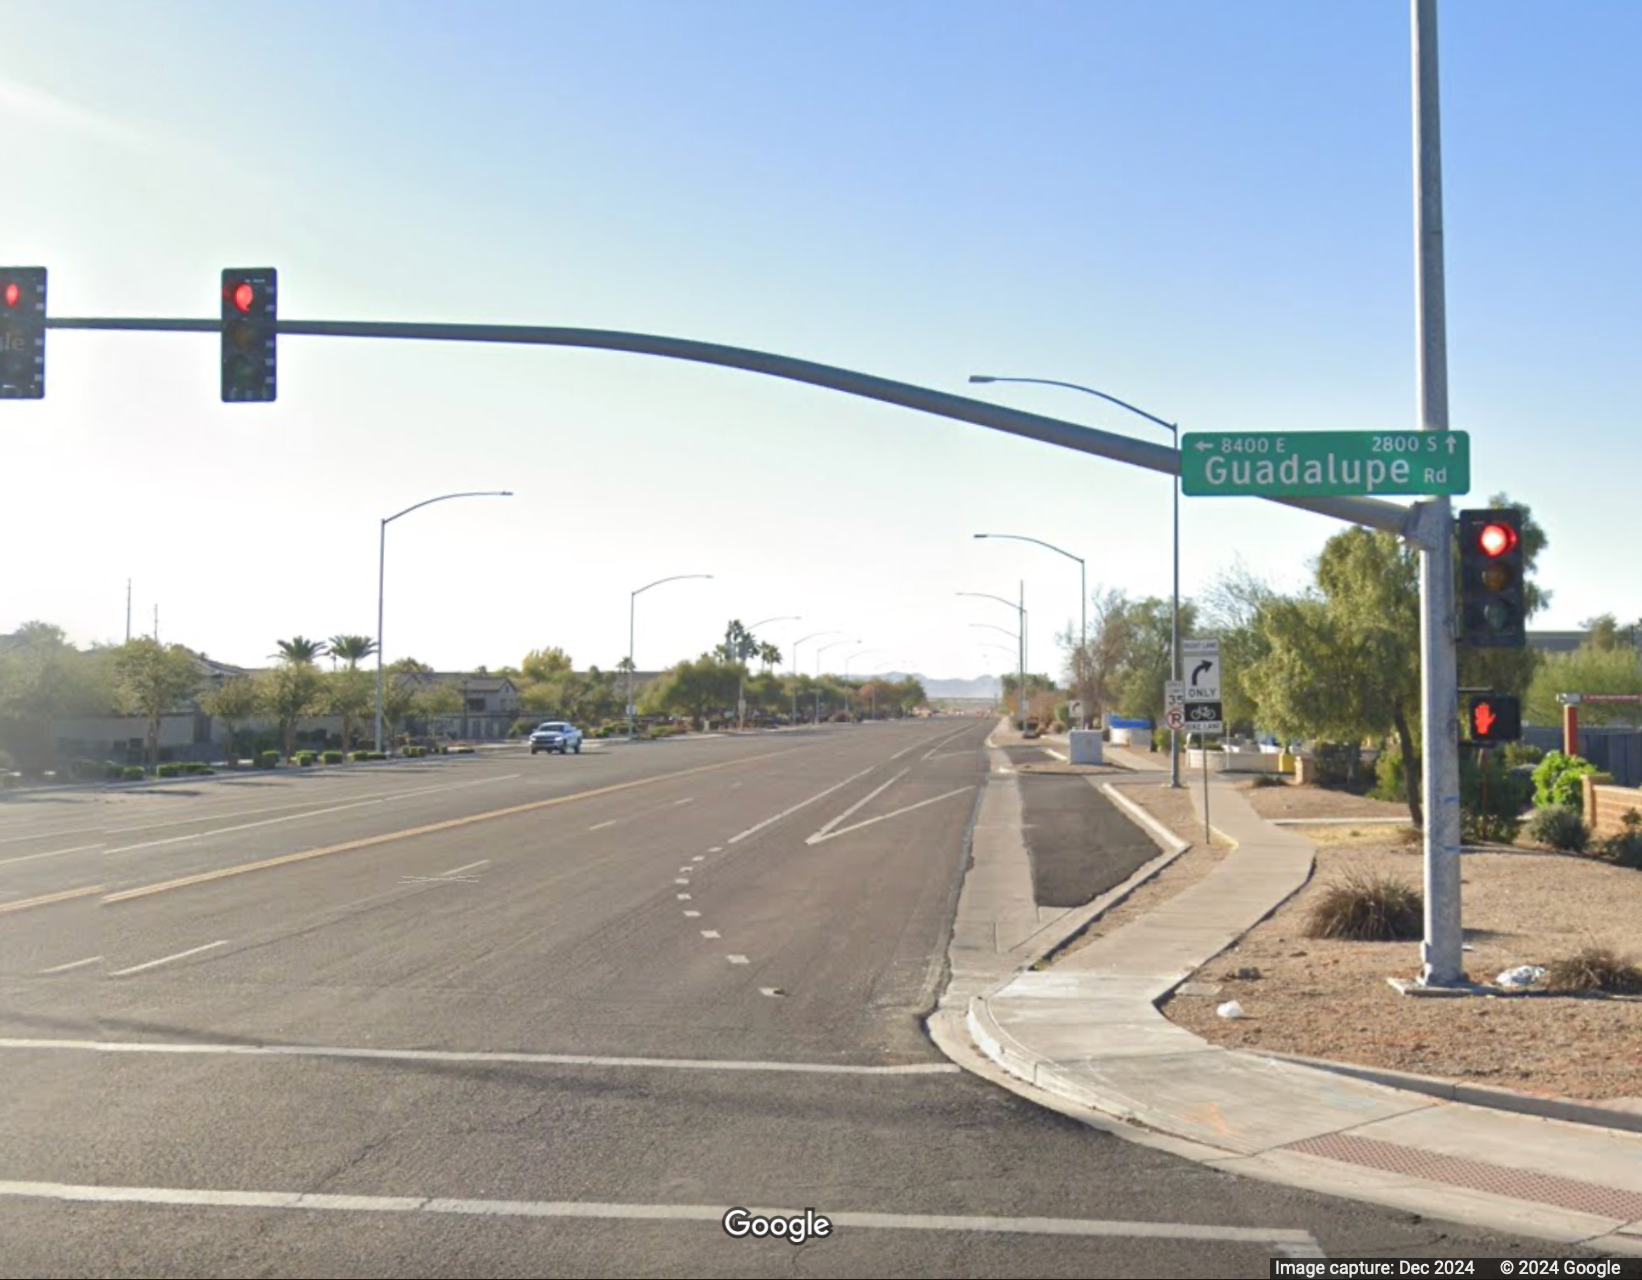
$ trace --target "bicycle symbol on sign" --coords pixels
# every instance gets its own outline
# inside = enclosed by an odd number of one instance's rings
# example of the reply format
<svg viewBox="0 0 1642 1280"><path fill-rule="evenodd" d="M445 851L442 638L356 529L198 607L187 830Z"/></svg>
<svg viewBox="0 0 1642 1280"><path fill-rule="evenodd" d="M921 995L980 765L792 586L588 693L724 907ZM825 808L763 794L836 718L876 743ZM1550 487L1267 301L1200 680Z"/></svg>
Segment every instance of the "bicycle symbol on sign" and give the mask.
<svg viewBox="0 0 1642 1280"><path fill-rule="evenodd" d="M1189 710L1189 718L1195 721L1211 721L1217 719L1216 708L1210 704L1195 704Z"/></svg>

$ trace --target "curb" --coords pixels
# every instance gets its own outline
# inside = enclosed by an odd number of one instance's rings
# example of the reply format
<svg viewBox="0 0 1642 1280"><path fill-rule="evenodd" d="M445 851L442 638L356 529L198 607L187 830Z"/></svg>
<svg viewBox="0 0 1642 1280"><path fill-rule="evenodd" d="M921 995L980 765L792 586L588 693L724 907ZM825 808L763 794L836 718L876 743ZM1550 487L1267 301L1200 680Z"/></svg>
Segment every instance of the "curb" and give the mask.
<svg viewBox="0 0 1642 1280"><path fill-rule="evenodd" d="M1267 1050L1240 1050L1247 1055L1317 1069L1389 1087L1479 1107L1628 1132L1642 1133L1642 1113L1624 1111L1600 1104L1552 1096L1540 1096L1494 1086L1473 1085L1462 1081Z"/></svg>
<svg viewBox="0 0 1642 1280"><path fill-rule="evenodd" d="M416 758L397 757L380 761L351 761L336 765L313 765L305 768L287 764L275 769L263 769L252 766L237 769L217 768L210 774L186 774L175 777L151 777L139 780L107 780L0 789L0 806L8 797L59 794L74 792L103 792L240 778L285 776L292 773L301 776L318 776L327 771L384 767L446 758L446 756Z"/></svg>

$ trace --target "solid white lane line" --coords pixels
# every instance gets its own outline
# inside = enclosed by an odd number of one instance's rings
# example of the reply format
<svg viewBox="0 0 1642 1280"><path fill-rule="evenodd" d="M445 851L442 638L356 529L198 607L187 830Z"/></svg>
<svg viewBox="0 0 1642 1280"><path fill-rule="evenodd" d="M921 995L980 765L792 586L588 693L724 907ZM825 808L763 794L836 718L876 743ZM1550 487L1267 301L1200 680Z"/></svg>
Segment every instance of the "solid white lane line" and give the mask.
<svg viewBox="0 0 1642 1280"><path fill-rule="evenodd" d="M455 876L467 871L489 864L491 859L482 859L452 870L440 873L441 876Z"/></svg>
<svg viewBox="0 0 1642 1280"><path fill-rule="evenodd" d="M815 834L822 836L856 812L908 773L911 769L904 769L901 773L894 776L821 827ZM813 836L809 842L814 843Z"/></svg>
<svg viewBox="0 0 1642 1280"><path fill-rule="evenodd" d="M613 819L596 824L589 828L589 831L595 831L615 825L619 820Z"/></svg>
<svg viewBox="0 0 1642 1280"><path fill-rule="evenodd" d="M219 940L212 943L203 945L178 953L116 971L112 971L108 976L123 976L140 972L228 944L226 940Z"/></svg>
<svg viewBox="0 0 1642 1280"><path fill-rule="evenodd" d="M305 812L183 835L116 847L105 851L109 855L168 845L251 829L380 804L410 796L508 780L522 776L516 774L409 792L398 792L391 795L356 801Z"/></svg>
<svg viewBox="0 0 1642 1280"><path fill-rule="evenodd" d="M720 1204L658 1204L581 1201L529 1201L400 1196L91 1185L0 1180L0 1196L58 1201L224 1208L287 1209L315 1212L432 1214L516 1218L546 1218L699 1223L720 1230L728 1207ZM1319 1243L1309 1231L1268 1227L1067 1218L915 1214L829 1210L823 1215L835 1229L889 1230L1071 1237L1126 1238L1262 1245L1291 1256L1322 1257ZM803 1218L803 1208L744 1205L749 1216L768 1218Z"/></svg>
<svg viewBox="0 0 1642 1280"><path fill-rule="evenodd" d="M873 765L789 808L760 822L730 838L729 844L734 844L826 797L843 787L870 773L879 766Z"/></svg>
<svg viewBox="0 0 1642 1280"><path fill-rule="evenodd" d="M819 834L808 838L807 844L817 844L866 827L882 821L897 817L948 798L974 790L970 785L916 803L895 811L874 817L824 835Z"/></svg>
<svg viewBox="0 0 1642 1280"><path fill-rule="evenodd" d="M19 856L0 860L0 866L10 865L37 859L88 851L103 847L103 841L92 844Z"/></svg>
<svg viewBox="0 0 1642 1280"><path fill-rule="evenodd" d="M716 939L721 937L720 931L715 930L700 930L703 938Z"/></svg>
<svg viewBox="0 0 1642 1280"><path fill-rule="evenodd" d="M68 828L17 835L0 838L0 845L28 841L43 841L83 834L109 834L103 825L84 828Z"/></svg>
<svg viewBox="0 0 1642 1280"><path fill-rule="evenodd" d="M933 758L944 744L968 730L968 725L964 728L946 735L937 740L923 758L926 762Z"/></svg>
<svg viewBox="0 0 1642 1280"><path fill-rule="evenodd" d="M40 974L54 974L68 971L101 961L103 957L99 955L55 966L39 971Z"/></svg>
<svg viewBox="0 0 1642 1280"><path fill-rule="evenodd" d="M262 1045L2 1038L0 1049L59 1050L116 1053L264 1057L364 1059L413 1062L504 1063L558 1066L576 1066L886 1076L959 1074L963 1069L952 1063L928 1063L891 1066L878 1066L796 1062L641 1058L518 1052L457 1051L334 1047L298 1045Z"/></svg>
<svg viewBox="0 0 1642 1280"><path fill-rule="evenodd" d="M733 954L726 957L730 963L738 965L745 965L749 963L749 959L745 955Z"/></svg>

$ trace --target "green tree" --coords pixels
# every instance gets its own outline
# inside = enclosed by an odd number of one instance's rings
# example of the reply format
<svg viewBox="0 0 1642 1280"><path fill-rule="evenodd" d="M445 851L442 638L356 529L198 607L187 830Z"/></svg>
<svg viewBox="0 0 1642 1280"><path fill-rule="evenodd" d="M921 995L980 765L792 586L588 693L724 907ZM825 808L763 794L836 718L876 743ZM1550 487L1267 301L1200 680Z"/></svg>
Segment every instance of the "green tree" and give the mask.
<svg viewBox="0 0 1642 1280"><path fill-rule="evenodd" d="M357 668L359 662L375 654L377 646L371 637L360 635L340 634L330 638L327 644L329 653L346 661L349 669Z"/></svg>
<svg viewBox="0 0 1642 1280"><path fill-rule="evenodd" d="M1248 683L1248 674L1268 655L1269 646L1261 621L1262 610L1278 598L1278 593L1239 559L1232 568L1224 571L1205 595L1203 625L1207 633L1219 637L1222 666L1222 698L1227 726L1245 733L1268 727L1261 719L1259 706Z"/></svg>
<svg viewBox="0 0 1642 1280"><path fill-rule="evenodd" d="M351 663L348 667L325 674L320 700L327 713L340 716L342 723L342 746L344 751L352 749L354 742L354 728L358 720L369 716L373 713L375 685L372 674L359 669Z"/></svg>
<svg viewBox="0 0 1642 1280"><path fill-rule="evenodd" d="M60 717L85 714L105 714L115 701L107 653L101 650L83 653L68 643L64 631L53 625L35 620L19 627L10 646L0 652L0 746L15 755L18 763L29 768L43 767L52 756L52 723Z"/></svg>
<svg viewBox="0 0 1642 1280"><path fill-rule="evenodd" d="M326 651L323 642L309 639L299 635L287 640L276 640L277 653L271 655L286 663L311 664Z"/></svg>
<svg viewBox="0 0 1642 1280"><path fill-rule="evenodd" d="M1164 702L1164 684L1171 676L1172 601L1151 597L1130 603L1126 607L1128 641L1122 666L1117 676L1119 711L1128 716L1148 716L1161 724ZM1197 634L1197 608L1189 599L1180 602L1180 636L1184 638Z"/></svg>
<svg viewBox="0 0 1642 1280"><path fill-rule="evenodd" d="M722 713L734 706L740 682L746 675L746 668L739 663L726 662L717 651L677 665L645 689L640 700L643 714L668 713L702 719L715 712Z"/></svg>
<svg viewBox="0 0 1642 1280"><path fill-rule="evenodd" d="M464 702L461 692L454 684L444 681L423 682L421 688L413 695L412 706L414 714L426 720L455 716L463 710Z"/></svg>
<svg viewBox="0 0 1642 1280"><path fill-rule="evenodd" d="M240 726L263 712L263 688L251 677L235 677L224 682L200 697L200 705L206 713L223 721L227 728L227 745L230 755L235 751Z"/></svg>
<svg viewBox="0 0 1642 1280"><path fill-rule="evenodd" d="M302 718L315 714L322 705L323 686L321 675L311 662L292 659L259 674L260 693L264 708L277 720L284 753L288 760L294 753L294 737L297 725Z"/></svg>
<svg viewBox="0 0 1642 1280"><path fill-rule="evenodd" d="M1525 704L1525 718L1534 724L1555 725L1561 723L1562 709L1556 695L1566 693L1597 694L1642 694L1642 655L1629 646L1606 648L1595 636L1573 652L1547 655L1533 677ZM1642 720L1642 705L1590 703L1579 707L1581 723L1589 725L1634 724Z"/></svg>
<svg viewBox="0 0 1642 1280"><path fill-rule="evenodd" d="M1104 724L1108 709L1119 700L1119 677L1128 657L1131 639L1129 600L1123 591L1097 586L1090 598L1088 638L1070 629L1060 637L1062 647L1068 650L1067 679L1077 698L1084 702L1085 714Z"/></svg>
<svg viewBox="0 0 1642 1280"><path fill-rule="evenodd" d="M396 660L386 665L385 670L398 673L432 673L434 669L429 665L407 656Z"/></svg>
<svg viewBox="0 0 1642 1280"><path fill-rule="evenodd" d="M114 654L117 702L127 714L142 715L146 720L146 761L150 771L157 765L158 740L162 716L198 687L202 673L197 659L182 645L164 646L150 637L137 637L119 647Z"/></svg>
<svg viewBox="0 0 1642 1280"><path fill-rule="evenodd" d="M423 686L415 673L390 670L384 675L382 702L384 745L390 744L395 740L402 725L415 708L417 697Z"/></svg>

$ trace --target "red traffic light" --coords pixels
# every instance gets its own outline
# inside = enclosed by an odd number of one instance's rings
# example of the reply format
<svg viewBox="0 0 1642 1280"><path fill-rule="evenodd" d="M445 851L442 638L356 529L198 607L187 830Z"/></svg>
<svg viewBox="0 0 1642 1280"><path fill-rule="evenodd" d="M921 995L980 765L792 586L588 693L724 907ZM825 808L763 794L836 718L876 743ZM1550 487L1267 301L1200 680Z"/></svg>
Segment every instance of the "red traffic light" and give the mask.
<svg viewBox="0 0 1642 1280"><path fill-rule="evenodd" d="M1503 523L1489 523L1482 528L1478 535L1478 544L1483 552L1490 557L1498 557L1513 549L1517 541L1517 534L1513 528Z"/></svg>
<svg viewBox="0 0 1642 1280"><path fill-rule="evenodd" d="M20 287L14 280L6 284L4 291L4 300L7 307L15 307L19 302L21 295Z"/></svg>
<svg viewBox="0 0 1642 1280"><path fill-rule="evenodd" d="M246 282L240 282L234 290L232 296L232 301L234 305L240 312L245 313L249 312L255 300L255 291L252 285Z"/></svg>

